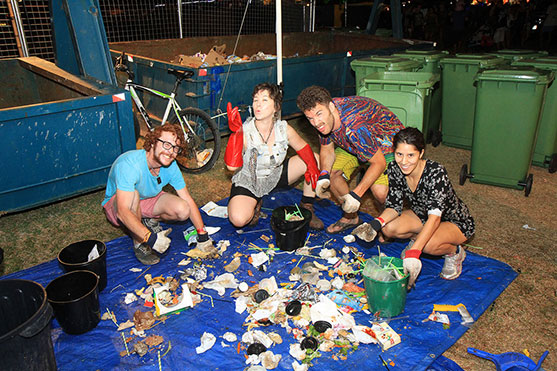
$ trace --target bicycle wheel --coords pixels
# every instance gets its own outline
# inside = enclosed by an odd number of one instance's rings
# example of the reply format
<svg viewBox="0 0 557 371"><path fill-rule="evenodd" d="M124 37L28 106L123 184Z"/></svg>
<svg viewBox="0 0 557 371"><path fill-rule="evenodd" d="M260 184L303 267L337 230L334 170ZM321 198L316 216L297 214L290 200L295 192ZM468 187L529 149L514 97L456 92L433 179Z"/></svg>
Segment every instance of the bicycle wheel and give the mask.
<svg viewBox="0 0 557 371"><path fill-rule="evenodd" d="M184 133L186 137L187 149L175 159L182 170L189 173L202 173L212 168L219 157L220 151L221 136L215 121L203 110L196 108L186 108L179 112L180 116L184 122ZM174 117L173 123L179 123L176 117ZM185 124L186 120L189 126Z"/></svg>

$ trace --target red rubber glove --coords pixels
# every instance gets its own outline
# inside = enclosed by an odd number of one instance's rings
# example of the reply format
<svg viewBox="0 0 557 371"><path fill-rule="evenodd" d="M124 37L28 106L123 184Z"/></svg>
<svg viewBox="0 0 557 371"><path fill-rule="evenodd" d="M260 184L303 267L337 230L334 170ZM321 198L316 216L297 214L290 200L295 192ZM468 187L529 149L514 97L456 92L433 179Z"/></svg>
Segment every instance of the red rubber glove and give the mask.
<svg viewBox="0 0 557 371"><path fill-rule="evenodd" d="M315 157L313 152L308 143L300 150L296 152L300 157L307 165L307 169L305 173L305 178L306 182L311 183L313 189L315 189L317 181L319 177L319 171Z"/></svg>
<svg viewBox="0 0 557 371"><path fill-rule="evenodd" d="M227 110L228 122L230 130L232 131L225 151L224 160L225 164L230 167L241 167L243 164L242 156L243 148L243 140L242 121L237 107L232 109L231 103L228 101Z"/></svg>

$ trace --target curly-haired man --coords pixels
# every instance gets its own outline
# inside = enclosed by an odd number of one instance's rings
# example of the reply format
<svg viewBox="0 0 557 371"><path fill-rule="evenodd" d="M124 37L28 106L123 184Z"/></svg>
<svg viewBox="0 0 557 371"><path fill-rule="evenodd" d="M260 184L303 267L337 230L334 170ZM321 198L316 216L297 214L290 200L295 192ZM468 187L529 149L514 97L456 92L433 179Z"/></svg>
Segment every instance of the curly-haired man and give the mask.
<svg viewBox="0 0 557 371"><path fill-rule="evenodd" d="M392 137L404 127L397 117L386 107L372 99L359 96L332 98L328 90L319 86L310 86L302 91L297 99L297 104L312 126L318 130L320 142L320 167L321 171L315 192L320 198L328 197L328 188L342 204L343 214L342 218L327 228L327 233L338 233L358 225L362 222L357 214L363 194L369 189L380 204L384 204L388 191L388 181L386 173L386 165L393 160ZM351 192L348 183L352 174L362 164L369 165L361 180Z"/></svg>
<svg viewBox="0 0 557 371"><path fill-rule="evenodd" d="M102 203L107 218L113 225L124 227L133 239L135 256L143 264L150 265L158 263L160 259L154 251L162 254L167 250L170 244L169 234L171 229L163 230L157 220L174 221L184 221L190 218L198 233L198 248L212 248L212 242L208 236L198 207L188 191L184 180L175 160L177 155L186 148L182 129L177 125L167 124L159 127L146 135L143 149L129 151L119 156L112 165L108 178L105 197ZM161 191L168 183L176 190L176 195Z"/></svg>

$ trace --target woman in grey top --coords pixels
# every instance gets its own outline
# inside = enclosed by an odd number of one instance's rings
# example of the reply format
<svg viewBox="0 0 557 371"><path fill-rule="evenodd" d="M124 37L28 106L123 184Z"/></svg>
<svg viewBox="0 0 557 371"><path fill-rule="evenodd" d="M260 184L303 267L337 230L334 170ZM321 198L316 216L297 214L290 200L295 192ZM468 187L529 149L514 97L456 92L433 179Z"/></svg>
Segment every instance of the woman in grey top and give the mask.
<svg viewBox="0 0 557 371"><path fill-rule="evenodd" d="M229 221L236 227L242 227L248 224L255 225L258 220L262 197L276 188L286 187L295 182L301 177L305 176L301 206L312 211L311 229L323 229L323 222L314 214L313 205L315 198L315 184L319 175L317 156L310 147L286 121L277 118L281 107L282 95L278 85L265 83L256 86L252 94L254 115L243 123L236 109L228 108L229 125L232 132L225 153L224 159L228 169L236 172L232 178L232 185L228 208ZM287 151L290 145L298 154L286 160Z"/></svg>

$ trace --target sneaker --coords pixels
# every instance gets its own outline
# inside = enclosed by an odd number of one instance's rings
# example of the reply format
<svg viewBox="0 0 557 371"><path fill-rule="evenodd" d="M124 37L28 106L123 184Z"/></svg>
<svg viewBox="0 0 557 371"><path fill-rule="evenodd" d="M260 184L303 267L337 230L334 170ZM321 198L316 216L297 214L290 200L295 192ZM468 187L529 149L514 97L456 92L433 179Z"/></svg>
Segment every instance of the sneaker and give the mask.
<svg viewBox="0 0 557 371"><path fill-rule="evenodd" d="M400 257L401 255L401 259L404 259L406 251L410 249L413 245L415 241L411 239L409 243L407 245L402 251Z"/></svg>
<svg viewBox="0 0 557 371"><path fill-rule="evenodd" d="M447 255L444 256L445 261L440 277L447 280L453 280L460 276L462 269L462 264L465 259L466 255L465 250L461 246L457 246L457 252L453 254Z"/></svg>
<svg viewBox="0 0 557 371"><path fill-rule="evenodd" d="M318 230L323 230L324 228L324 224L322 220L318 217L316 216L314 211L313 204L309 203L300 203L300 206L310 211L312 216L309 225L311 229Z"/></svg>
<svg viewBox="0 0 557 371"><path fill-rule="evenodd" d="M151 232L152 233L156 234L162 231L163 229L158 220L157 219L149 218L142 218L141 220L143 225L148 228Z"/></svg>
<svg viewBox="0 0 557 371"><path fill-rule="evenodd" d="M134 252L136 257L142 264L147 265L153 265L159 263L160 259L147 244L142 243L134 247Z"/></svg>

